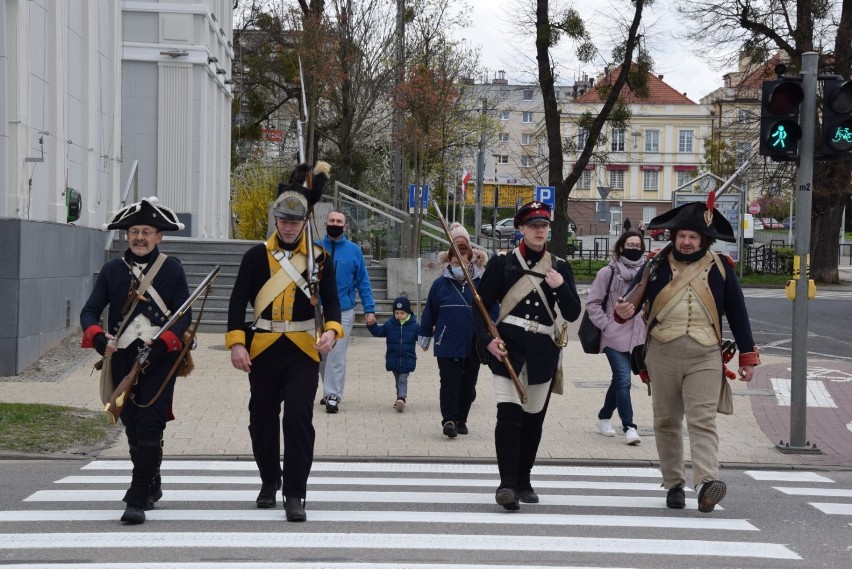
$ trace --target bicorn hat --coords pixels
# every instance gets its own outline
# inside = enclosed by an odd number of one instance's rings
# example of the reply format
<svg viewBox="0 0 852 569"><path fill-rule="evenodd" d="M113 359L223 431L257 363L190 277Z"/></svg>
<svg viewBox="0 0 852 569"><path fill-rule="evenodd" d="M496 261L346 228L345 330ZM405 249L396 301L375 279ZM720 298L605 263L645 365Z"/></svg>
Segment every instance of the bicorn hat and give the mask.
<svg viewBox="0 0 852 569"><path fill-rule="evenodd" d="M672 234L679 229L694 231L712 239L730 242L736 242L732 226L722 213L714 207L715 201L715 194L710 192L707 202L693 202L682 205L658 216L651 220L647 226L647 230L658 229L669 229Z"/></svg>
<svg viewBox="0 0 852 569"><path fill-rule="evenodd" d="M520 207L514 217L514 226L516 229L533 221L539 220L551 222L551 211L550 206L544 203L536 201L532 201Z"/></svg>
<svg viewBox="0 0 852 569"><path fill-rule="evenodd" d="M133 226L142 225L150 226L162 231L175 231L184 229L184 224L179 221L175 212L169 208L159 204L157 197L149 197L126 206L115 213L108 223L104 225L104 229L109 230L122 229L126 230Z"/></svg>

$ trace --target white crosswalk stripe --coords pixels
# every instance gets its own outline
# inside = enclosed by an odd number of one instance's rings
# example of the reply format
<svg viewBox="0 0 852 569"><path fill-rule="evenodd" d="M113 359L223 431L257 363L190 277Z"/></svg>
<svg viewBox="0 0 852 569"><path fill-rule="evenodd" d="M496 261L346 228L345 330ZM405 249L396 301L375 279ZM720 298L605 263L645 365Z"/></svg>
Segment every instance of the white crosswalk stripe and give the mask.
<svg viewBox="0 0 852 569"><path fill-rule="evenodd" d="M745 298L771 298L786 299L786 294L784 289L779 287L770 289L748 288L743 288L743 294ZM846 291L824 290L818 286L816 299L841 299L852 298L852 291Z"/></svg>
<svg viewBox="0 0 852 569"><path fill-rule="evenodd" d="M852 499L852 489L847 489L824 486L828 484L836 484L833 480L819 473L804 471L744 471L745 474L757 480L765 481L799 483L805 482L822 485L813 487L791 486L773 486L774 490L789 496L812 496L836 498L847 498ZM818 502L808 502L809 505L826 514L831 515L852 516L852 501L846 503Z"/></svg>
<svg viewBox="0 0 852 569"><path fill-rule="evenodd" d="M667 509L657 468L537 466L532 476L541 504L524 504L520 513L506 513L494 503L497 474L495 465L354 462L314 464L307 494L308 524L285 524L281 508L262 510L253 507L259 483L254 463L246 461L164 461L163 466L164 495L157 508L146 513L149 523L139 529L118 524L131 464L128 460L92 461L81 468L81 473L64 477L24 498L20 509L1 511L0 558L30 569L138 569L196 569L203 566L218 569L367 569L498 569L513 569L511 556L521 551L568 560L559 555L605 554L611 556L593 569L616 569L628 566L658 567L657 556L682 557L684 564L704 557L709 567L720 554L730 559L801 560L799 554L785 544L760 540L760 529L748 520L729 517L721 506L712 517L698 513L693 488L687 488L687 510L675 513ZM316 563L302 555L287 563L235 563L228 560L255 558L255 551L279 555L282 550L333 551L331 563ZM163 551L203 551L208 563L162 562ZM101 553L131 544L132 552L116 563L80 563L79 559L101 560ZM430 564L430 556L441 552L451 560L483 560L485 564L451 563ZM50 551L73 551L72 563L48 562ZM420 563L384 563L401 550ZM370 556L382 555L382 562L363 563ZM17 560L18 551L34 555ZM339 563L339 554L353 562ZM532 563L523 569L539 569Z"/></svg>

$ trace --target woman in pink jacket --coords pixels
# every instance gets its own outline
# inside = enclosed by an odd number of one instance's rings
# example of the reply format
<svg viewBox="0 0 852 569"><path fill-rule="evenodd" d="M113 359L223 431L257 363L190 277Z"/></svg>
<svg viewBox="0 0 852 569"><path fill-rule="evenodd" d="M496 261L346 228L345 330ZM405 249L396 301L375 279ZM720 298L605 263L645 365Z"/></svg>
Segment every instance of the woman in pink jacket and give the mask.
<svg viewBox="0 0 852 569"><path fill-rule="evenodd" d="M639 316L621 325L613 319L613 308L620 297L626 293L633 278L642 265L644 243L641 234L635 231L626 231L617 240L613 249L613 260L598 272L588 295L586 306L590 319L601 331L601 351L606 355L612 370L612 380L606 394L603 405L598 414L597 427L603 436L615 437L615 431L611 423L613 413L617 408L627 445L637 445L641 443L633 418L633 412L630 394L631 378L630 353L635 346L645 344L647 329L645 319ZM603 300L608 295L604 312Z"/></svg>

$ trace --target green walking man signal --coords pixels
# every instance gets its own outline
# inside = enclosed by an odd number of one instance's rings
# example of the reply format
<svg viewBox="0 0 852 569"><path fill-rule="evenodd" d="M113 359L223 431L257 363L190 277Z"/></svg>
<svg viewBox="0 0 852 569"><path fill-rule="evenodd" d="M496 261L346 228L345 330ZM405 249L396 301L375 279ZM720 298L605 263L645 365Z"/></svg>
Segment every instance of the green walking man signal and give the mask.
<svg viewBox="0 0 852 569"><path fill-rule="evenodd" d="M762 88L761 111L761 128L759 154L770 157L775 160L796 160L798 156L798 143L802 136L802 132L798 122L799 108L804 98L800 77L780 77L777 79L763 82Z"/></svg>

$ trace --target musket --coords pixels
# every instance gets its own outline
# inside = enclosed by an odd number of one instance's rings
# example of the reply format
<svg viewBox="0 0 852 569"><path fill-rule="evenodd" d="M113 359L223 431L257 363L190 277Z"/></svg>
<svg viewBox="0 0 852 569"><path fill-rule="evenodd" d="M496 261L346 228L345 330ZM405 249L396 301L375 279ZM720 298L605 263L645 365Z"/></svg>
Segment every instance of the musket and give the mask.
<svg viewBox="0 0 852 569"><path fill-rule="evenodd" d="M126 376L121 380L104 406L103 411L109 415L115 424L128 400L132 398L131 390L138 380L139 373L145 368L151 349L151 344L146 344L140 349L132 367ZM185 302L179 307L153 337L152 342L157 340L186 314L192 305L211 284L218 275L221 269L217 264L213 270L209 273L189 296Z"/></svg>
<svg viewBox="0 0 852 569"><path fill-rule="evenodd" d="M322 311L319 299L319 276L320 268L316 260L314 250L314 236L312 227L314 220L314 208L309 199L308 211L306 217L306 237L308 285L310 294L310 302L314 311L315 333L315 342L319 343L324 330L324 323ZM307 162L304 145L303 124L309 120L301 61L299 56L299 74L301 90L302 107L300 117L296 120L298 144L299 160L300 164ZM312 184L312 175L309 171L306 177L306 186L310 192Z"/></svg>
<svg viewBox="0 0 852 569"><path fill-rule="evenodd" d="M462 262L463 258L453 239L448 225L440 210L437 202L433 200L433 204L437 213L437 216L445 232L454 255L458 259L466 281L472 293L473 299L475 304L487 326L488 332L492 339L499 339L499 335L496 327L493 323L489 312L485 306L469 273L466 264ZM522 403L528 403L527 395L524 387L516 373L507 355L501 357L500 361L506 368ZM505 345L500 340L500 346L501 350L506 351Z"/></svg>

